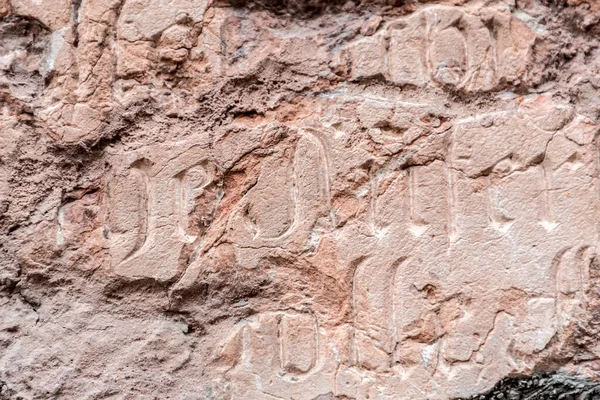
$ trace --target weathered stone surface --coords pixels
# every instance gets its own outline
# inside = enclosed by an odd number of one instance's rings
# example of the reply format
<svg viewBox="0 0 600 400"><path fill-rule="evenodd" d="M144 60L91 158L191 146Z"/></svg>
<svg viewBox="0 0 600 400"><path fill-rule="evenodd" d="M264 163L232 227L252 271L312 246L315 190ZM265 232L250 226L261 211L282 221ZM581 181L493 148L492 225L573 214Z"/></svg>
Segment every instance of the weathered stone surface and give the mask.
<svg viewBox="0 0 600 400"><path fill-rule="evenodd" d="M595 398L599 371L600 265L597 258L600 214L600 155L598 151L600 7L583 2L503 1L320 2L147 0L50 2L16 0L0 3L0 353L0 399L148 398L258 400L517 398Z"/></svg>
<svg viewBox="0 0 600 400"><path fill-rule="evenodd" d="M374 36L356 40L345 48L347 67L353 80L359 80L381 75L392 84L422 86L433 83L466 91L482 91L491 90L507 84L518 85L529 78L527 73L534 61L534 45L545 31L542 25L529 26L523 15L513 12L507 4L500 2L497 6L463 10L453 7L429 7L405 17L391 21Z"/></svg>

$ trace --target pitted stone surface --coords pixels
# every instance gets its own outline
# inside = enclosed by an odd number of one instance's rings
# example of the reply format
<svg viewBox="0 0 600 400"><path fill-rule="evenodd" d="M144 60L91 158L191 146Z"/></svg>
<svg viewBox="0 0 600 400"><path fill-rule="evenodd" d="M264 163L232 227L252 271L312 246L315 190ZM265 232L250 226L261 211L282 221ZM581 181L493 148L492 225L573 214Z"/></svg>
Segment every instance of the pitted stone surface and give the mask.
<svg viewBox="0 0 600 400"><path fill-rule="evenodd" d="M598 259L600 208L599 95L600 8L584 2L500 1L383 2L220 2L147 0L50 2L14 0L0 4L0 235L0 398L43 399L116 398L341 400L444 399L511 395L505 378L559 370L566 390L594 388L599 371L600 266Z"/></svg>

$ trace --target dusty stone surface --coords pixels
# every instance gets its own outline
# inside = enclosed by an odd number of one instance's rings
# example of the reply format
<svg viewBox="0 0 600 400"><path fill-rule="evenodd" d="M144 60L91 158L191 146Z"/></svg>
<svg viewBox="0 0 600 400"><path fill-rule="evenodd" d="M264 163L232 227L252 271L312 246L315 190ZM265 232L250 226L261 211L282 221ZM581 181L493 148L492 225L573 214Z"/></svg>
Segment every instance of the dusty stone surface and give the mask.
<svg viewBox="0 0 600 400"><path fill-rule="evenodd" d="M596 394L600 351L599 168L600 4L590 1L323 1L51 0L0 0L0 399L276 399L297 400L503 398L566 398ZM512 376L535 376L539 372L554 373L540 385L507 380Z"/></svg>

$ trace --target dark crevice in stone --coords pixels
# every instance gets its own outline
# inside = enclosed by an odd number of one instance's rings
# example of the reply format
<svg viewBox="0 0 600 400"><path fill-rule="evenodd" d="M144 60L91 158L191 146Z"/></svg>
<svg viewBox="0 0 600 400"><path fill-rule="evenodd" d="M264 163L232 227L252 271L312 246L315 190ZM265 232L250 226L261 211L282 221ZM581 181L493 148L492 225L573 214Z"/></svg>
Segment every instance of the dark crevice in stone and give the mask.
<svg viewBox="0 0 600 400"><path fill-rule="evenodd" d="M508 377L498 382L494 388L488 392L467 398L453 399L456 400L600 400L600 383L585 378L558 373L540 373L530 376L522 376Z"/></svg>

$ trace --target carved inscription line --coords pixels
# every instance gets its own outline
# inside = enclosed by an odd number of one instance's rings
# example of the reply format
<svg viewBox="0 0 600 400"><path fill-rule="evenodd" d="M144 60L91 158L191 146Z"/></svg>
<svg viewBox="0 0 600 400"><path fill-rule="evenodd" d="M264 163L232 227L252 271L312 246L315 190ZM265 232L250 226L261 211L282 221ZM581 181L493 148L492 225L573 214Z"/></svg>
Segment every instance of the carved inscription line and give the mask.
<svg viewBox="0 0 600 400"><path fill-rule="evenodd" d="M131 250L119 264L123 264L133 258L136 254L142 250L146 243L149 235L150 225L149 206L151 193L150 186L150 179L145 168L145 160L141 160L133 164L130 169L130 172L142 186L139 192L139 209L138 220L140 225L138 234L135 237L135 244Z"/></svg>
<svg viewBox="0 0 600 400"><path fill-rule="evenodd" d="M542 214L540 224L542 226L549 232L555 229L558 225L558 224L554 215L554 208L552 190L552 177L551 179L552 169L548 167L547 163L546 156L540 165L543 185L542 192Z"/></svg>
<svg viewBox="0 0 600 400"><path fill-rule="evenodd" d="M392 313L392 327L391 348L392 352L390 355L391 359L390 362L393 363L393 352L397 347L401 340L400 335L398 331L398 326L400 322L398 319L399 307L397 303L400 299L396 295L396 288L398 276L398 271L404 266L408 263L409 259L406 257L402 257L395 261L392 265L392 278L390 288L391 309Z"/></svg>
<svg viewBox="0 0 600 400"><path fill-rule="evenodd" d="M550 270L555 284L556 298L555 304L556 308L555 313L559 331L563 330L569 322L570 318L574 317L575 309L584 307L586 303L586 293L589 283L589 264L588 251L590 246L584 245L577 247L570 247L562 250L555 256Z"/></svg>
<svg viewBox="0 0 600 400"><path fill-rule="evenodd" d="M208 169L201 164L197 164L185 169L174 176L176 197L175 195L175 206L178 223L178 233L185 242L192 243L197 240L197 235L188 234L189 215L193 210L195 206L195 201L202 192L213 180L214 176L208 172Z"/></svg>
<svg viewBox="0 0 600 400"><path fill-rule="evenodd" d="M430 78L433 74L433 66L431 54L431 50L433 43L432 35L433 27L432 18L429 12L426 12L424 20L425 24L425 28L423 36L423 41L424 45L421 50L424 60L426 75Z"/></svg>
<svg viewBox="0 0 600 400"><path fill-rule="evenodd" d="M429 223L422 217L422 211L426 206L422 204L422 195L420 191L420 166L412 166L398 172L398 177L403 178L401 171L405 171L407 183L407 209L406 213L409 217L408 231L415 237L420 237L428 228ZM493 174L486 174L485 178L487 195L487 208L490 221L492 227L503 234L507 233L515 222L514 218L510 217L504 209L500 189L493 182ZM542 176L540 180L542 184L541 195L541 214L539 224L549 232L554 230L559 225L556 220L552 180L551 175L551 168L545 162L538 165ZM450 243L455 243L458 238L456 223L456 177L457 171L453 168L452 150L453 146L452 141L448 149L448 154L444 162L447 188L447 233ZM378 207L377 209L378 199L379 172L375 173L370 172L370 194L368 215L372 232L376 236L382 235L382 228L377 222Z"/></svg>
<svg viewBox="0 0 600 400"><path fill-rule="evenodd" d="M307 149L302 149L303 140L311 145L318 161L317 172L320 182L316 182L322 193L321 192L329 218L333 221L334 219L331 203L329 161L329 157L323 139L319 135L308 130L301 130L301 135L292 154L290 178L290 201L293 208L292 220L288 227L281 233L277 236L269 237L260 234L260 228L251 222L248 222L253 233L253 239L259 241L266 243L271 243L280 242L288 239L294 234L318 212L313 205L306 205L301 203L307 199L302 198L301 191L305 189L300 187L304 182L302 182L300 176L305 172L306 166L299 164L300 152ZM245 208L250 207L250 204L246 204Z"/></svg>
<svg viewBox="0 0 600 400"><path fill-rule="evenodd" d="M416 237L421 236L428 228L426 221L419 215L420 211L419 209L421 205L418 190L418 186L417 167L409 167L407 170L409 209L410 226L409 231Z"/></svg>
<svg viewBox="0 0 600 400"><path fill-rule="evenodd" d="M284 313L279 319L277 326L278 331L277 335L279 343L279 360L281 370L294 374L294 379L300 376L310 374L315 368L319 362L320 342L318 321L315 315L311 313L288 314ZM289 326L295 321L298 325Z"/></svg>
<svg viewBox="0 0 600 400"><path fill-rule="evenodd" d="M141 158L129 165L124 172L113 177L114 181L108 183L111 193L111 207L117 215L127 215L120 219L126 222L126 226L120 226L121 221L113 221L117 226L116 232L112 235L111 255L113 256L113 266L118 274L133 277L150 277L161 280L169 280L175 277L181 267L177 260L184 245L192 243L197 240L197 235L189 233L188 227L190 223L189 216L195 209L197 199L207 185L211 183L214 177L205 149L200 146L192 146L186 150L178 152L174 157L160 161Z"/></svg>
<svg viewBox="0 0 600 400"><path fill-rule="evenodd" d="M334 217L332 213L331 200L331 186L330 161L327 147L323 138L319 132L313 129L308 128L300 132L307 133L307 137L311 140L317 149L322 169L323 187L326 203L327 211L328 209L333 223Z"/></svg>
<svg viewBox="0 0 600 400"><path fill-rule="evenodd" d="M358 306L356 292L357 294L357 278L361 266L367 259L367 257L364 257L353 262L355 265L352 278L351 287L351 306L352 336L351 338L352 356L351 362L354 364L358 364L359 358L358 350L357 341L358 311L359 307Z"/></svg>
<svg viewBox="0 0 600 400"><path fill-rule="evenodd" d="M400 42L392 32L392 44L395 51L392 57L386 53L388 74L399 83L423 84L427 80L432 79L444 85L452 85L458 88L475 89L486 89L498 80L498 42L495 38L498 34L495 19L488 23L473 19L465 20L463 13L444 7L435 7L423 11L423 15L410 18L403 24L392 24L390 29L398 29L403 33L404 41ZM413 64L409 65L407 60L411 60ZM480 32L485 31L485 35Z"/></svg>
<svg viewBox="0 0 600 400"><path fill-rule="evenodd" d="M498 189L491 183L491 174L486 177L487 192L488 194L488 213L492 227L503 234L506 234L514 223L514 219L507 216L498 198L499 196Z"/></svg>
<svg viewBox="0 0 600 400"><path fill-rule="evenodd" d="M377 222L378 206L377 208L378 199L379 181L377 173L374 172L372 167L370 173L370 177L369 184L370 182L369 193L369 221L372 234L376 237L380 238L384 235L385 231L383 227Z"/></svg>
<svg viewBox="0 0 600 400"><path fill-rule="evenodd" d="M368 258L357 260L352 283L352 297L351 301L352 309L352 363L359 366L363 361L363 355L369 352L363 347L369 345L362 341L367 340L373 345L388 355L387 364L380 367L386 368L393 364L394 351L401 340L398 328L400 324L399 317L401 313L401 298L397 297L398 285L398 271L408 263L409 259L405 257L401 257L394 262L385 267L383 271L383 276L373 277L369 274L376 271L365 271L369 266L373 267ZM367 327L376 330L376 337L369 333ZM363 326L367 321L363 322L363 318L368 320L369 327ZM369 321L379 316L383 319L376 321ZM370 360L371 365L377 361ZM357 339L362 334L362 340ZM358 302L359 296L362 302Z"/></svg>
<svg viewBox="0 0 600 400"><path fill-rule="evenodd" d="M454 129L450 134L449 142L446 156L444 161L445 165L447 186L448 218L447 235L450 243L449 250L458 239L458 235L456 227L455 207L456 201L456 189L455 172L452 163L452 159L454 152Z"/></svg>

